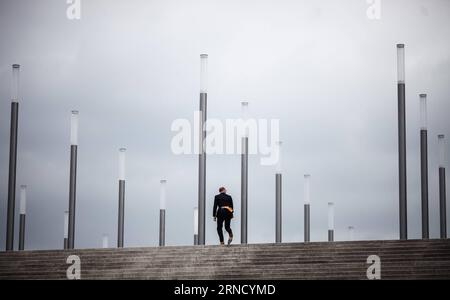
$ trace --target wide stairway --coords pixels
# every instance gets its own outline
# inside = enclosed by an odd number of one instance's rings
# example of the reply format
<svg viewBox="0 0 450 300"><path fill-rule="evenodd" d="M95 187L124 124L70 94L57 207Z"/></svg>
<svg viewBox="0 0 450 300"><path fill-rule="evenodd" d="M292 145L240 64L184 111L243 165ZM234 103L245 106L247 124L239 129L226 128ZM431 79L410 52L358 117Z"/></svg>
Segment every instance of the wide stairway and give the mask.
<svg viewBox="0 0 450 300"><path fill-rule="evenodd" d="M95 249L7 252L0 252L0 279L66 279L66 270L72 265L67 263L67 258L71 255L77 255L80 259L81 279L248 279L253 280L266 279L270 280L285 279L367 279L367 269L372 265L366 261L370 255L377 255L381 260L381 279L450 279L450 239L442 240L376 241L295 243L238 245L227 246L188 246L110 249Z"/></svg>

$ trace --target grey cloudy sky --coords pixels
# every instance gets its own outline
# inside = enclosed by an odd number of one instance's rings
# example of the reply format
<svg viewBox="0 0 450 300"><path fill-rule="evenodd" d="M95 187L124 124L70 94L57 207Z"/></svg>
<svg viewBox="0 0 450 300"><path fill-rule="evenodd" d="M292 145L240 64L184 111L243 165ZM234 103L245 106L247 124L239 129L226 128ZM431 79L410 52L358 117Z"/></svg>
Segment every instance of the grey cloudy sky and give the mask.
<svg viewBox="0 0 450 300"><path fill-rule="evenodd" d="M222 119L239 117L241 100L250 101L250 115L256 118L279 118L284 146L283 241L303 241L303 173L312 174L311 189L312 241L327 240L327 201L335 202L336 240L347 240L347 226L354 225L356 239L393 239L398 237L396 43L406 43L408 186L408 226L410 238L420 238L419 93L429 93L429 135L430 229L432 238L439 236L437 180L437 133L450 135L450 0L381 0L381 20L368 19L366 0L277 1L273 0L120 1L82 0L81 20L67 20L65 0L0 0L0 250L5 246L9 140L11 63L21 63L21 96L17 184L29 185L26 247L32 249L61 248L63 235L63 213L68 207L70 110L77 108L80 112L76 247L100 247L103 232L109 235L111 246L116 244L117 216L117 160L119 147L127 147L127 186L125 228L125 246L156 246L158 241L159 179L167 178L167 245L192 244L193 208L197 202L197 155L172 155L170 124L177 118L191 118L198 107L199 75L199 53L209 53L209 117ZM274 168L259 165L259 156L250 157L249 200L249 242L274 242ZM207 244L217 243L215 227L211 217L213 196L220 185L226 186L234 198L236 207L240 208L240 155L214 155L207 159ZM239 242L239 209L232 225Z"/></svg>

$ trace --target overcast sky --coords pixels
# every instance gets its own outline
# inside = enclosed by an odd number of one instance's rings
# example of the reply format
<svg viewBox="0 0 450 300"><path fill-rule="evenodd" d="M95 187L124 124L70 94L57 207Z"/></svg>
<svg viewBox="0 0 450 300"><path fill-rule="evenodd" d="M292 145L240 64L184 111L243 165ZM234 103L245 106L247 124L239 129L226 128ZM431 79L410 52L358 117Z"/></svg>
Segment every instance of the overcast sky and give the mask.
<svg viewBox="0 0 450 300"><path fill-rule="evenodd" d="M437 163L437 134L442 133L450 138L450 0L381 0L381 19L368 19L366 0L333 1L215 0L193 1L81 0L81 20L68 20L66 0L0 0L0 249L5 249L9 138L11 63L21 63L21 90L19 126L17 189L22 184L28 184L26 249L62 248L64 212L68 206L70 110L80 110L76 232L76 248L100 247L103 233L109 234L110 245L116 245L118 198L118 148L127 147L127 173L125 227L125 246L156 246L158 242L159 179L167 178L166 244L171 245L193 244L193 207L197 205L197 155L173 155L170 148L172 121L178 118L192 119L199 102L199 53L209 53L208 117L222 119L239 117L241 100L250 102L250 116L257 118L279 118L283 143L283 242L303 241L303 174L311 173L311 241L322 241L327 239L327 201L335 202L335 240L347 240L347 226L355 226L355 239L398 239L398 209L396 43L406 43L408 202L408 233L410 238L420 238L419 93L429 93L429 137L430 236L439 237ZM275 238L275 169L259 164L259 155L250 157L249 182L249 243L273 242ZM219 186L227 186L237 209L232 225L236 241L240 241L240 155L214 155L207 158L207 244L216 244L218 240L211 215L213 200ZM16 230L18 234L18 196Z"/></svg>

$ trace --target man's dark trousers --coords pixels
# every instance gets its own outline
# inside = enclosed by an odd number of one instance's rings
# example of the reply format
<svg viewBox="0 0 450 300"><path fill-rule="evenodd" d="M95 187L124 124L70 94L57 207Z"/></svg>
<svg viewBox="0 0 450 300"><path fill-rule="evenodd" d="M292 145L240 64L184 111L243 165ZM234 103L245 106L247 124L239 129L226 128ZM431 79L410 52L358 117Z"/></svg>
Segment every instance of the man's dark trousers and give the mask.
<svg viewBox="0 0 450 300"><path fill-rule="evenodd" d="M218 211L217 216L217 230L221 244L222 243L224 242L223 229L222 231L223 225L224 222L225 224L225 230L228 232L229 236L233 236L233 234L230 226L231 220L231 214L228 210L224 208L220 208Z"/></svg>

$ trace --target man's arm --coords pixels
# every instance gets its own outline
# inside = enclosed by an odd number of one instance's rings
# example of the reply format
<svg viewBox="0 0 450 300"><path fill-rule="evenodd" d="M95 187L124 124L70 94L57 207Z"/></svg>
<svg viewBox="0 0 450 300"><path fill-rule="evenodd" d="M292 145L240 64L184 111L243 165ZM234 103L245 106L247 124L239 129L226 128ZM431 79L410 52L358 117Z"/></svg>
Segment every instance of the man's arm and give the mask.
<svg viewBox="0 0 450 300"><path fill-rule="evenodd" d="M231 195L230 198L231 207L234 211L233 205L233 201Z"/></svg>
<svg viewBox="0 0 450 300"><path fill-rule="evenodd" d="M214 201L213 211L213 215L214 219L216 216L218 202L217 204L217 196L215 196Z"/></svg>

